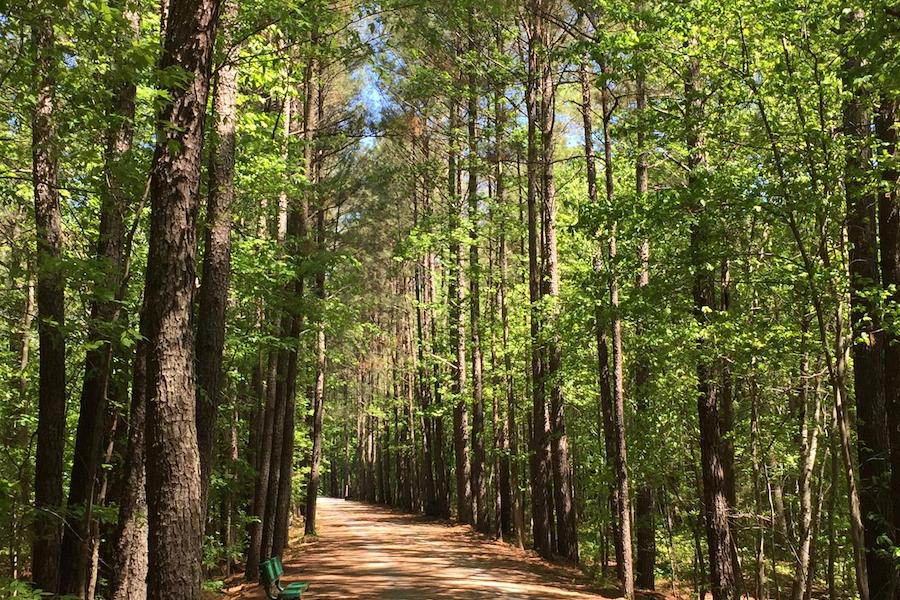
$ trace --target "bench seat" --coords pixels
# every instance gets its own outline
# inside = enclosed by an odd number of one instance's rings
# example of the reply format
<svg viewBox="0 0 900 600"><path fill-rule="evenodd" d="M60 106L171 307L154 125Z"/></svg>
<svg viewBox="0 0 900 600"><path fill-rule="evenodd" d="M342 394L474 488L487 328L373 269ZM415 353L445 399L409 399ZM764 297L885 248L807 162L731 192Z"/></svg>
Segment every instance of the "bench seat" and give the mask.
<svg viewBox="0 0 900 600"><path fill-rule="evenodd" d="M305 582L295 582L288 585L278 593L277 598L280 600L285 599L283 600L299 599L309 586L309 584Z"/></svg>

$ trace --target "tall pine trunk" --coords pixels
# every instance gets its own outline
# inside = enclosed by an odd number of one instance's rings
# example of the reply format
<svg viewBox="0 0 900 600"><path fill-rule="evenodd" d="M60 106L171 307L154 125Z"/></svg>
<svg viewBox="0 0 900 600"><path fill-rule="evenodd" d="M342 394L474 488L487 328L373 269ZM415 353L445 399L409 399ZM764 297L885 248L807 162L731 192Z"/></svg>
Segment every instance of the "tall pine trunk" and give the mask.
<svg viewBox="0 0 900 600"><path fill-rule="evenodd" d="M537 128L539 117L537 102L537 83L541 65L539 61L538 21L537 14L539 7L535 1L529 14L528 51L528 73L525 92L525 99L527 119L527 220L528 276L530 311L530 367L532 406L531 417L530 455L532 520L532 536L534 548L541 556L549 557L553 552L551 541L551 520L547 495L550 489L551 476L550 471L549 417L546 406L544 365L542 348L540 308L541 296L541 270L538 257L541 243L540 225L539 188L540 182Z"/></svg>
<svg viewBox="0 0 900 600"><path fill-rule="evenodd" d="M605 319L599 297L594 312L594 328L597 359L599 392L598 430L603 432L603 443L602 448L608 466L614 461L615 451L612 432L612 393L610 383L608 340ZM592 114L593 110L588 56L583 56L579 69L579 76L581 88L581 111L583 131L583 143L585 155L588 201L593 206L598 206L596 160L594 152ZM621 582L625 582L623 547L619 524L618 497L618 488L613 484L608 491L609 504L617 571L617 576ZM598 248L593 263L593 271L598 280L603 276L602 253ZM605 574L606 563L602 567Z"/></svg>
<svg viewBox="0 0 900 600"><path fill-rule="evenodd" d="M706 533L710 566L710 582L714 600L731 600L737 596L738 566L734 564L733 539L730 524L723 463L718 399L713 381L713 370L711 360L703 355L706 350L698 338L697 381L697 401L699 421L703 499L706 516ZM706 324L707 312L715 308L713 276L709 269L710 217L705 214L701 198L706 192L701 186L702 171L706 163L700 132L703 109L702 93L700 89L700 71L698 59L691 57L688 61L685 83L685 114L689 163L688 184L694 213L690 233L690 253L693 272L693 290L694 316L700 328Z"/></svg>
<svg viewBox="0 0 900 600"><path fill-rule="evenodd" d="M430 312L426 307L431 299L425 282L430 275L430 249L425 249L421 264L414 265L414 287L416 319L416 338L415 351L416 371L415 394L417 402L424 414L421 419L423 432L422 441L422 505L423 512L428 516L439 516L436 482L437 471L434 460L434 437L435 419L430 413L432 402L431 388L428 381L428 372L426 354L428 340ZM420 196L422 200L423 208L427 210L429 190L428 176L424 176L421 186L418 177L415 181L412 194L413 208L413 227L418 228L420 224ZM413 161L419 161L417 150L420 139L424 151L427 147L427 132L421 132L421 125L417 120L413 133Z"/></svg>
<svg viewBox="0 0 900 600"><path fill-rule="evenodd" d="M61 523L56 516L63 507L63 459L66 411L64 273L62 264L63 252L63 237L57 181L58 157L55 100L57 57L54 27L49 12L51 6L38 6L31 32L34 63L33 73L36 97L32 121L32 174L37 242L37 265L36 290L39 343L39 375L37 444L35 457L34 502L36 514L33 521L32 580L39 589L48 592L57 592L59 580Z"/></svg>
<svg viewBox="0 0 900 600"><path fill-rule="evenodd" d="M506 420L502 429L500 468L500 529L504 540L520 547L524 546L524 525L522 521L519 475L517 421L517 405L510 344L510 331L508 297L509 273L509 260L507 244L506 181L503 167L506 147L504 143L507 116L504 103L502 90L498 89L495 95L495 200L500 213L498 257L500 272L498 291L502 332L503 380L506 396ZM502 38L498 32L498 49L502 49Z"/></svg>
<svg viewBox="0 0 900 600"><path fill-rule="evenodd" d="M259 566L263 552L262 543L264 530L263 523L269 492L269 474L273 465L272 456L272 441L274 424L275 398L271 388L273 382L267 377L267 384L262 387L262 397L256 400L265 403L261 408L261 414L257 421L259 444L259 449L256 460L256 476L254 482L254 490L250 514L256 519L249 525L248 546L245 573L245 578L249 581L257 581L259 574ZM274 355L274 350L270 350L268 359L261 359L266 369L266 375L269 371L269 363Z"/></svg>
<svg viewBox="0 0 900 600"><path fill-rule="evenodd" d="M623 348L621 317L619 313L619 292L616 261L617 257L616 218L611 218L608 227L608 245L607 254L609 274L607 279L612 317L612 403L609 410L613 444L613 459L616 485L616 504L618 528L617 534L620 538L622 560L619 570L626 599L634 598L634 574L630 490L627 466L627 444L625 426ZM611 127L612 113L608 84L604 84L601 90L601 108L603 120L603 137L606 204L614 210L614 190Z"/></svg>
<svg viewBox="0 0 900 600"><path fill-rule="evenodd" d="M656 537L654 493L652 484L645 480L638 487L635 509L635 521L637 549L636 572L636 584L640 589L655 590ZM645 127L642 120L646 118L647 102L646 79L646 70L643 64L639 63L636 70L636 109L638 113L637 142L638 153L635 166L635 189L639 207L646 201L649 187L649 169ZM636 358L634 390L637 398L637 411L643 415L650 414L649 396L650 370L650 361L646 352L641 352ZM646 238L641 241L638 253L640 268L637 283L638 294L646 292L650 282L650 241ZM636 327L635 337L643 337L643 323L639 322ZM639 8L643 8L643 4L639 3Z"/></svg>
<svg viewBox="0 0 900 600"><path fill-rule="evenodd" d="M432 449L435 484L435 498L437 515L446 518L450 518L450 479L445 450L443 414L437 414L432 421L433 440ZM429 349L434 356L440 356L440 344L438 333L437 317L432 307L438 298L438 268L433 251L429 249L426 255L425 271L426 275L426 313L429 326ZM432 398L435 406L442 406L441 384L441 368L437 360L431 360ZM430 220L433 216L432 199L433 184L430 172L427 172L425 178L424 208L426 218ZM423 153L426 164L430 159L430 139L427 135L423 141Z"/></svg>
<svg viewBox="0 0 900 600"><path fill-rule="evenodd" d="M884 349L884 371L885 405L890 435L891 457L891 478L890 489L893 502L893 524L895 532L900 531L900 323L895 319L886 323L886 337ZM882 283L884 287L894 286L890 300L896 306L900 301L900 204L898 200L898 170L889 163L881 172L882 187L879 193L879 229L881 248ZM875 119L876 134L881 144L879 162L892 159L896 162L897 152L897 136L896 121L898 101L886 94L880 103Z"/></svg>
<svg viewBox="0 0 900 600"><path fill-rule="evenodd" d="M109 593L110 600L143 600L147 596L148 544L147 509L145 465L146 449L147 354L149 349L146 341L142 340L137 343L133 368L133 382L127 446L123 480L115 542L115 549Z"/></svg>
<svg viewBox="0 0 900 600"><path fill-rule="evenodd" d="M546 335L547 367L544 380L549 386L550 407L549 415L553 498L550 504L554 506L556 547L558 554L567 560L578 562L578 549L575 509L573 493L572 467L566 426L564 400L562 392L562 342L559 330L560 309L559 305L560 283L557 232L557 207L554 174L554 138L556 86L553 79L553 61L547 56L550 41L549 20L545 18L551 7L545 2L538 17L536 30L542 57L539 73L540 99L541 174L544 226L543 255L546 274L546 292L550 309L544 327L548 330Z"/></svg>
<svg viewBox="0 0 900 600"><path fill-rule="evenodd" d="M123 282L127 262L124 218L129 204L124 173L126 156L132 145L136 87L124 68L118 66L109 77L113 100L108 112L112 122L107 132L104 162L105 185L101 197L101 210L96 255L104 276L98 279L93 292L85 367L68 500L69 510L74 513L63 533L62 556L68 558L60 564L60 592L82 596L86 595L94 537L92 533L93 507L96 500L98 471L100 463L114 351L118 350L115 324L118 320L124 292ZM132 10L126 10L124 16L129 25L122 41L127 45L139 34L139 15Z"/></svg>
<svg viewBox="0 0 900 600"><path fill-rule="evenodd" d="M457 183L458 175L458 158L457 135L458 109L455 101L451 101L450 116L448 170L449 224L451 235L450 253L452 262L452 267L448 289L450 305L450 345L454 355L452 366L453 374L451 389L454 405L453 413L457 519L463 523L473 523L474 518L469 451L468 412L465 396L466 378L465 335L465 319L463 311L463 292L465 283L461 245L456 234L459 225L462 206Z"/></svg>
<svg viewBox="0 0 900 600"><path fill-rule="evenodd" d="M483 362L481 342L480 311L480 284L481 270L479 260L479 238L478 176L477 113L478 107L477 82L474 74L470 74L469 79L467 122L468 130L468 174L467 189L469 232L469 303L472 382L472 455L471 478L475 512L474 519L476 527L483 532L489 531L485 458L485 435L483 389ZM477 50L472 21L473 17L470 12L469 51L474 54Z"/></svg>
<svg viewBox="0 0 900 600"><path fill-rule="evenodd" d="M313 395L313 409L311 435L312 439L312 449L309 480L308 479L305 519L305 534L310 535L315 533L320 464L322 455L322 431L324 407L326 356L326 340L324 316L325 290L325 269L321 266L315 275L315 293L320 305L320 319L316 326L316 338L315 347L316 365ZM316 239L318 251L323 254L325 250L325 209L320 205L316 215ZM320 168L318 160L315 167ZM320 199L320 204L325 199Z"/></svg>
<svg viewBox="0 0 900 600"><path fill-rule="evenodd" d="M197 315L197 386L196 401L198 442L201 470L201 494L204 517L208 507L208 493L214 453L216 414L220 399L222 383L222 360L225 338L225 323L230 275L232 203L234 196L234 178L236 134L238 69L236 59L232 54L238 8L235 0L227 0L223 3L222 44L223 63L219 67L214 89L213 109L215 114L211 142L202 280L199 291L199 303Z"/></svg>
<svg viewBox="0 0 900 600"><path fill-rule="evenodd" d="M202 521L199 453L197 443L194 365L194 339L190 321L195 279L196 223L199 201L200 165L206 107L218 10L216 0L171 0L168 13L165 42L160 65L161 69L180 68L192 76L187 84L167 86L167 99L158 116L157 143L150 175L151 222L145 297L146 335L148 341L147 482L149 529L149 559L148 596L153 600L175 597L187 599L200 598Z"/></svg>
<svg viewBox="0 0 900 600"><path fill-rule="evenodd" d="M864 521L864 537L869 593L872 600L891 598L894 573L893 563L881 541L882 536L891 536L892 509L886 483L890 478L890 446L885 408L884 369L884 337L876 301L872 299L871 291L880 284L876 213L877 197L869 191L872 158L867 139L870 133L871 121L867 107L868 99L856 83L861 63L852 44L845 51L842 73L844 85L849 93L842 110L845 151L845 184L847 211L847 237L849 242L850 318L854 342L851 347L857 411L858 456L860 485L860 506ZM855 33L865 19L861 9L855 9L843 17L844 33Z"/></svg>

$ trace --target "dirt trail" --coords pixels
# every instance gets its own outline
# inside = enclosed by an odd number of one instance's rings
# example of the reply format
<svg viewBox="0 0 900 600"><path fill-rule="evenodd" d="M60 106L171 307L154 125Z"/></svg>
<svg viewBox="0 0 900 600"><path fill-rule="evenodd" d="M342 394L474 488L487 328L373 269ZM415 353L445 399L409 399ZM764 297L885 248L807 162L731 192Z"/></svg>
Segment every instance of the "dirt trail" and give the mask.
<svg viewBox="0 0 900 600"><path fill-rule="evenodd" d="M321 497L318 505L319 539L305 544L292 540L292 547L284 556L285 581L308 581L311 585L303 599L487 600L492 599L527 600L586 600L606 597L588 587L583 576L575 570L541 561L531 554L475 534L469 527L449 524L361 503ZM228 597L245 600L266 598L260 586L246 586Z"/></svg>

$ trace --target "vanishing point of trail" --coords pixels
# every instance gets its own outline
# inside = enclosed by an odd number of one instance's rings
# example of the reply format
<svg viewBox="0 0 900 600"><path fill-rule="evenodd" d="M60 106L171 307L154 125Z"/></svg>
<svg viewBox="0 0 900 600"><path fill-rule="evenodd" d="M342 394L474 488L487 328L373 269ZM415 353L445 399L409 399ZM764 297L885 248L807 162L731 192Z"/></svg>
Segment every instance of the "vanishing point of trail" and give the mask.
<svg viewBox="0 0 900 600"><path fill-rule="evenodd" d="M586 600L604 597L586 586L585 578L573 569L541 561L530 554L473 533L469 527L450 524L367 504L331 498L320 498L317 511L319 539L309 544L294 540L284 557L285 581L302 580L312 584L303 599L487 600L492 599L525 600ZM245 600L266 598L261 587L245 584L241 592L230 597Z"/></svg>

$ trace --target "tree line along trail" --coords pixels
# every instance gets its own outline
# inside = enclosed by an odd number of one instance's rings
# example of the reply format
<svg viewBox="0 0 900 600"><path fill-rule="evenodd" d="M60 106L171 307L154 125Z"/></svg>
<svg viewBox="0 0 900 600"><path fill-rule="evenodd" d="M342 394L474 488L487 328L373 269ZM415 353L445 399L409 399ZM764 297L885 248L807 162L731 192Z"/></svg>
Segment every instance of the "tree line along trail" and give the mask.
<svg viewBox="0 0 900 600"><path fill-rule="evenodd" d="M189 600L218 595L261 597L260 565L281 556L289 579L309 580L311 598L673 597L894 600L900 587L900 212L897 146L900 11L894 1L598 0L164 0L9 0L0 7L0 568L0 597Z"/></svg>

